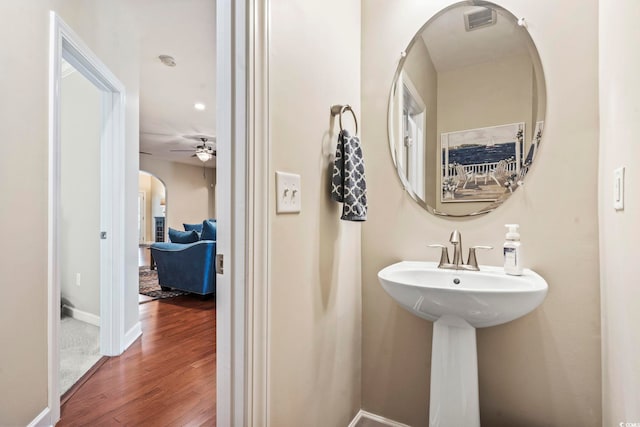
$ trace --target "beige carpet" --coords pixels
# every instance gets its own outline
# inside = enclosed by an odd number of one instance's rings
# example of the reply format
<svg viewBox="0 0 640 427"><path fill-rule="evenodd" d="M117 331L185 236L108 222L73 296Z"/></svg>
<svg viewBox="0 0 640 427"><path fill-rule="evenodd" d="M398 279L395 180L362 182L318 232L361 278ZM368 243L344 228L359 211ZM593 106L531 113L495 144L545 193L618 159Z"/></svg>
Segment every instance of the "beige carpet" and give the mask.
<svg viewBox="0 0 640 427"><path fill-rule="evenodd" d="M69 389L101 358L99 346L99 327L75 319L65 315L61 320L60 335L60 369L59 373L60 383L60 395L64 394Z"/></svg>

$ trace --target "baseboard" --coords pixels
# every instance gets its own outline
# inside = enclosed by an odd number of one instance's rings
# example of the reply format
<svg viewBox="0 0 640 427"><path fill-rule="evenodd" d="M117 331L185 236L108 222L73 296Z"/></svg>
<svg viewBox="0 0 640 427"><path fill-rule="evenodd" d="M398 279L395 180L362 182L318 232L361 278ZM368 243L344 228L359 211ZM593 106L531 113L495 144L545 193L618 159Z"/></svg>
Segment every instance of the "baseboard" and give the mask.
<svg viewBox="0 0 640 427"><path fill-rule="evenodd" d="M63 305L62 309L63 313L68 315L74 319L100 327L100 317L94 314L83 311L73 307L67 305Z"/></svg>
<svg viewBox="0 0 640 427"><path fill-rule="evenodd" d="M134 342L142 335L141 324L142 323L138 322L125 334L124 340L123 351L125 351Z"/></svg>
<svg viewBox="0 0 640 427"><path fill-rule="evenodd" d="M356 427L358 423L361 419L367 419L375 421L386 426L395 427L410 427L408 425L394 421L384 417L362 410L360 410L351 422L348 427Z"/></svg>
<svg viewBox="0 0 640 427"><path fill-rule="evenodd" d="M47 407L26 426L29 427L50 427L52 426L50 409Z"/></svg>

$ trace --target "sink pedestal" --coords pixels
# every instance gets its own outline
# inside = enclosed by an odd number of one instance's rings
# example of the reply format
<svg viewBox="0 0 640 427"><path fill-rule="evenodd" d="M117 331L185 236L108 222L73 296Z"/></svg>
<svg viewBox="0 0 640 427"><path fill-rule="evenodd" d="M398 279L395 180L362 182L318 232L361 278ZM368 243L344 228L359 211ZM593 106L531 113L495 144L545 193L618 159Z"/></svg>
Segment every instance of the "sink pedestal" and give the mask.
<svg viewBox="0 0 640 427"><path fill-rule="evenodd" d="M434 323L433 334L431 370L429 427L480 427L477 359L476 336L475 328L460 317L445 314Z"/></svg>
<svg viewBox="0 0 640 427"><path fill-rule="evenodd" d="M545 298L548 288L546 281L533 271L526 268L521 276L506 275L502 267L482 266L481 271L461 271L438 268L439 263L402 261L379 270L378 277L385 290L404 308L415 315L434 323L432 353L430 395L430 427L480 427L476 333L475 328L489 327L506 323L525 315L540 305Z"/></svg>

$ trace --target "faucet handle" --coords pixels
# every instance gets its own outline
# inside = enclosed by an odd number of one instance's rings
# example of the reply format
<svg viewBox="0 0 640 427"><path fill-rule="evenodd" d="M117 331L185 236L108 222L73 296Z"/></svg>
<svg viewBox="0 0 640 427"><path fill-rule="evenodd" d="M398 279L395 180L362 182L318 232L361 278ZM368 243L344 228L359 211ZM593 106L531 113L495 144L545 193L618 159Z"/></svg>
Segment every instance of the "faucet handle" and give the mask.
<svg viewBox="0 0 640 427"><path fill-rule="evenodd" d="M439 268L446 264L450 264L449 256L448 254L448 250L446 246L441 244L429 244L428 247L433 248L441 248L441 256L438 267Z"/></svg>
<svg viewBox="0 0 640 427"><path fill-rule="evenodd" d="M477 261L476 253L476 249L489 250L493 249L493 247L491 246L482 245L479 245L469 248L469 252L467 265L474 269L479 269Z"/></svg>

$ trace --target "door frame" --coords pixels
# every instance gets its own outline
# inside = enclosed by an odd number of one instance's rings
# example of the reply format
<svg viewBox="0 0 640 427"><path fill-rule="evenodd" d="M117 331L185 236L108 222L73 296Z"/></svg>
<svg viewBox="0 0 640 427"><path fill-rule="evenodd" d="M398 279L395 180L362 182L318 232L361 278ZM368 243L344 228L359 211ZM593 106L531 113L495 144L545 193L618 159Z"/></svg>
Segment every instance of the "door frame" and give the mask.
<svg viewBox="0 0 640 427"><path fill-rule="evenodd" d="M269 322L269 263L270 235L269 216L270 210L268 90L269 0L217 0L217 81L216 86L218 155L217 160L217 185L218 253L225 256L224 274L217 274L216 298L217 332L217 425L236 427L268 425L268 358L270 327Z"/></svg>
<svg viewBox="0 0 640 427"><path fill-rule="evenodd" d="M100 215L101 231L106 232L107 239L100 239L100 349L102 354L110 356L121 354L125 346L124 313L125 221L124 149L125 145L125 87L117 78L84 43L80 37L52 10L50 18L49 81L49 118L48 239L48 404L53 426L60 419L59 352L60 304L60 227L61 223L60 206L61 182L61 63L63 58L103 92L100 147L100 184L101 202Z"/></svg>
<svg viewBox="0 0 640 427"><path fill-rule="evenodd" d="M139 224L138 237L138 243L143 244L147 242L147 231L146 200L146 191L138 191L138 220ZM140 213L140 204L142 200L143 211Z"/></svg>

